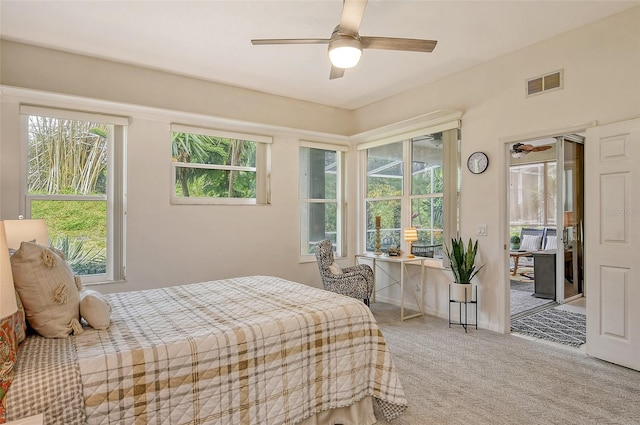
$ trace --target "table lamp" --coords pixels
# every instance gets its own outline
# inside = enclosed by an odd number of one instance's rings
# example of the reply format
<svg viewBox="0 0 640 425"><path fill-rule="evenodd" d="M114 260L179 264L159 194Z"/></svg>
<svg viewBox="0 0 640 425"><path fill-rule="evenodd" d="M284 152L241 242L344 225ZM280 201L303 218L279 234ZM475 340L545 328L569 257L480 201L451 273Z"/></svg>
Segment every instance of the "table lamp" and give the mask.
<svg viewBox="0 0 640 425"><path fill-rule="evenodd" d="M13 314L17 311L17 306L12 272L7 243L4 221L0 221L0 319L7 317Z"/></svg>
<svg viewBox="0 0 640 425"><path fill-rule="evenodd" d="M18 219L16 220L4 220L5 231L6 235L6 242L9 249L18 250L22 241L34 241L38 244L48 246L49 242L46 223L44 219Z"/></svg>
<svg viewBox="0 0 640 425"><path fill-rule="evenodd" d="M404 231L404 240L409 243L409 247L408 251L407 258L415 258L415 257L412 253L412 243L416 241L418 241L418 236L417 229L415 228L405 228Z"/></svg>

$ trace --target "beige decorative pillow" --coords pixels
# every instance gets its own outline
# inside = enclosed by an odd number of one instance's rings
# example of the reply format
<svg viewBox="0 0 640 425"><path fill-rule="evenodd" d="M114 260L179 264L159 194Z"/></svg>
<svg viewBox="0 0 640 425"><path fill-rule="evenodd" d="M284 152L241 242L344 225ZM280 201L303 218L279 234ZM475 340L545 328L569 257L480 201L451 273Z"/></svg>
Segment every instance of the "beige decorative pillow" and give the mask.
<svg viewBox="0 0 640 425"><path fill-rule="evenodd" d="M94 290L84 289L80 294L80 314L87 322L90 326L96 329L103 330L108 329L110 322L111 306L100 292Z"/></svg>
<svg viewBox="0 0 640 425"><path fill-rule="evenodd" d="M42 336L53 338L64 338L73 332L78 333L82 332L82 328L79 322L79 294L73 273L66 261L48 247L29 242L22 242L20 247L11 258L12 269L15 285L24 306L27 320L31 327Z"/></svg>
<svg viewBox="0 0 640 425"><path fill-rule="evenodd" d="M329 266L329 270L333 275L343 274L343 272L342 270L336 262L334 262Z"/></svg>

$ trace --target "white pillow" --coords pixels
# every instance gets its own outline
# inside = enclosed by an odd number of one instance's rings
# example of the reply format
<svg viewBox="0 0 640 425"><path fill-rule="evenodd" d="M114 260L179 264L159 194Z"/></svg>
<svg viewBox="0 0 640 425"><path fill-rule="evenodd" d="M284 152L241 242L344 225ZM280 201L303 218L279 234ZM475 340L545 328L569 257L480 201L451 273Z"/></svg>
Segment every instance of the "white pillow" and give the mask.
<svg viewBox="0 0 640 425"><path fill-rule="evenodd" d="M89 325L95 329L104 330L108 328L110 323L111 306L107 301L102 294L95 290L85 289L80 294L80 315L86 320Z"/></svg>
<svg viewBox="0 0 640 425"><path fill-rule="evenodd" d="M542 237L541 235L533 236L535 235L524 235L520 247L521 250L533 251L540 250L541 245Z"/></svg>
<svg viewBox="0 0 640 425"><path fill-rule="evenodd" d="M343 272L336 262L334 262L329 266L329 270L332 274L336 275L343 274Z"/></svg>
<svg viewBox="0 0 640 425"><path fill-rule="evenodd" d="M553 235L555 236L547 236L546 240L546 244L545 249L549 250L550 249L557 249L557 236Z"/></svg>

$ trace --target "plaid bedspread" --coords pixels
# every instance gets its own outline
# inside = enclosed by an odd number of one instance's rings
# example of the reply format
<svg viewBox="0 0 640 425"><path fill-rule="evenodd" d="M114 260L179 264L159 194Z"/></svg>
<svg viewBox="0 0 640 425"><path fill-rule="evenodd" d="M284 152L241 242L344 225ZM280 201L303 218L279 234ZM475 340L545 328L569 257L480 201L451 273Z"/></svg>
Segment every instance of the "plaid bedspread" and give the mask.
<svg viewBox="0 0 640 425"><path fill-rule="evenodd" d="M255 276L135 292L108 295L113 308L111 325L107 331L86 330L75 339L87 414L88 424L295 424L319 411L353 404L368 395L374 396L387 419L395 418L406 408L407 402L385 342L368 308L359 301L274 277Z"/></svg>
<svg viewBox="0 0 640 425"><path fill-rule="evenodd" d="M42 337L38 335L30 335L20 345L14 372L14 380L7 394L7 420L12 421L42 413L45 418L47 425L78 425L86 423L83 393L75 347L72 338L64 339L51 339Z"/></svg>

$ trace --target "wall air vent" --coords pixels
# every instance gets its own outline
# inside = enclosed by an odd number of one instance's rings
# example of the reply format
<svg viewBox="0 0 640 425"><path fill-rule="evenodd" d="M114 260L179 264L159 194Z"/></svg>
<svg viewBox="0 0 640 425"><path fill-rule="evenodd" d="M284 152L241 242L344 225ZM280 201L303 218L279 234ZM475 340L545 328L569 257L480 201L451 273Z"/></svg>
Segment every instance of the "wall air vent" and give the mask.
<svg viewBox="0 0 640 425"><path fill-rule="evenodd" d="M561 89L563 88L563 70L559 70L551 73L529 79L526 82L526 93L527 97L549 91Z"/></svg>

